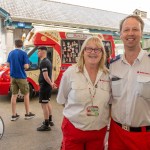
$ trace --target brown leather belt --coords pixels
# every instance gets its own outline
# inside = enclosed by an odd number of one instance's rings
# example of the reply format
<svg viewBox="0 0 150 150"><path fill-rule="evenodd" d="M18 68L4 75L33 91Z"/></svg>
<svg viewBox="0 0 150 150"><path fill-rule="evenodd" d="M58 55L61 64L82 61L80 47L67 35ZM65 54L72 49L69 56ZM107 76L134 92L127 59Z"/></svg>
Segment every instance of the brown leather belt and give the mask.
<svg viewBox="0 0 150 150"><path fill-rule="evenodd" d="M125 125L123 125L115 121L115 123L121 127L122 129L132 132L150 132L150 126L136 127L132 127Z"/></svg>

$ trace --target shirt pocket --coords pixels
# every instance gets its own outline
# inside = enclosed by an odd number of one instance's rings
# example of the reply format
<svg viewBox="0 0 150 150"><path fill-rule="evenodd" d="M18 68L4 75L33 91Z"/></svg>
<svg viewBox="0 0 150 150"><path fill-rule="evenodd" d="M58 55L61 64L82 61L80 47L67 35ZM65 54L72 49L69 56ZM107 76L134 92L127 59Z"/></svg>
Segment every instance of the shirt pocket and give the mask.
<svg viewBox="0 0 150 150"><path fill-rule="evenodd" d="M110 92L110 80L100 80L100 87L103 91L107 91Z"/></svg>
<svg viewBox="0 0 150 150"><path fill-rule="evenodd" d="M72 96L72 100L74 100L78 102L82 102L87 100L88 98L89 100L89 93L88 95L89 92L88 85L83 83L72 82L71 88L72 88L71 92L70 93L71 98Z"/></svg>
<svg viewBox="0 0 150 150"><path fill-rule="evenodd" d="M112 79L111 83L112 93L113 97L120 97L121 95L122 90L122 86L121 82L122 84L122 79L120 79L113 81Z"/></svg>
<svg viewBox="0 0 150 150"><path fill-rule="evenodd" d="M137 77L137 81L139 85L139 92L140 96L141 96L145 99L150 99L150 76L144 76L140 75Z"/></svg>

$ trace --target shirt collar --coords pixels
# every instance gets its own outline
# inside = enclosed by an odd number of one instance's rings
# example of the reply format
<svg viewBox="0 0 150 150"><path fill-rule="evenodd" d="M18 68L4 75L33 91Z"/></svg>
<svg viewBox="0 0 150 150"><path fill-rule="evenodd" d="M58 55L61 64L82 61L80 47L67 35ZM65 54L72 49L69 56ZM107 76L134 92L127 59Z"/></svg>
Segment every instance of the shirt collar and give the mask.
<svg viewBox="0 0 150 150"><path fill-rule="evenodd" d="M75 66L75 70L76 72L80 72L79 68L76 64Z"/></svg>
<svg viewBox="0 0 150 150"><path fill-rule="evenodd" d="M141 49L141 51L140 51L136 60L139 60L141 62L143 57L146 52L145 51ZM127 63L127 61L125 57L125 55L124 53L121 57L121 60L126 63Z"/></svg>
<svg viewBox="0 0 150 150"><path fill-rule="evenodd" d="M100 69L99 68L97 75L94 85L95 86L99 80L103 73L104 72ZM92 83L89 76L89 75L85 66L84 64L84 72L83 73L88 80L90 83L91 81L91 85Z"/></svg>
<svg viewBox="0 0 150 150"><path fill-rule="evenodd" d="M140 62L141 62L144 55L145 55L146 51L142 50L141 50L137 58Z"/></svg>

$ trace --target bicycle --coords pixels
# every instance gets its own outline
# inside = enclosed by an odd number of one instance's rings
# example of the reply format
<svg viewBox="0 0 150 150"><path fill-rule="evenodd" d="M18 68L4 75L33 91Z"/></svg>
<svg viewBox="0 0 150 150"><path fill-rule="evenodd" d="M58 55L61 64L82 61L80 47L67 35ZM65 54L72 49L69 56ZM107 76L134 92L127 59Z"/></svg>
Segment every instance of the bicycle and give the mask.
<svg viewBox="0 0 150 150"><path fill-rule="evenodd" d="M1 116L0 117L0 138L1 140L4 134L4 122Z"/></svg>

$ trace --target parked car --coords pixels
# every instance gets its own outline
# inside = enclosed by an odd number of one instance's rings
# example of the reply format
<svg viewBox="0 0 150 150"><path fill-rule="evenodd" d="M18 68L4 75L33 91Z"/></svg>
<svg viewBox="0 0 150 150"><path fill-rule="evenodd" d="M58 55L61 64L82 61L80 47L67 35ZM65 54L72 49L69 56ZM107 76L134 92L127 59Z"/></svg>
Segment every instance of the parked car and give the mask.
<svg viewBox="0 0 150 150"><path fill-rule="evenodd" d="M8 66L7 68L6 62L5 64L1 64L0 67L0 95L10 95L11 97L10 79L10 70ZM30 81L31 82L33 81L29 78L27 78L27 79L29 83L30 93L30 98L34 96L39 89L39 85L37 84L38 85L34 85L35 89L33 87L33 82L31 85ZM21 93L20 90L17 97L17 101L23 101L24 97Z"/></svg>

